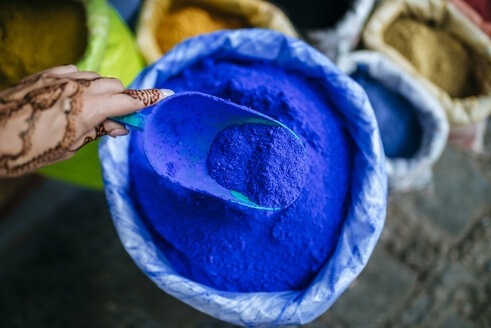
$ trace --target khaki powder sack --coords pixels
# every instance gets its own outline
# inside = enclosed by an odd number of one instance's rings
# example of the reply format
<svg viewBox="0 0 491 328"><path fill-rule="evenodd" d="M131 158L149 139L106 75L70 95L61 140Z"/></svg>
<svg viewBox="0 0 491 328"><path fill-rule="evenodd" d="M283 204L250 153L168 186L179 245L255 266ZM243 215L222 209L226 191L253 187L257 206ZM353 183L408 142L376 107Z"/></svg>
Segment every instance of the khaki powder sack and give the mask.
<svg viewBox="0 0 491 328"><path fill-rule="evenodd" d="M366 47L380 52L384 54L412 75L438 99L445 111L451 126L451 131L456 128L460 128L485 120L491 111L491 41L485 34L452 5L445 1L439 0L430 0L426 1L416 0L385 0L376 10L368 22L363 34L363 42ZM452 34L470 49L473 54L473 62L480 89L480 95L461 98L453 98L445 91L419 73L413 65L399 52L384 41L384 32L391 23L401 17L409 17L424 22L431 22L431 24Z"/></svg>
<svg viewBox="0 0 491 328"><path fill-rule="evenodd" d="M161 21L167 17L170 7L176 4L204 5L208 8L216 8L217 11L234 15L242 18L252 27L271 29L281 32L289 36L298 37L296 30L285 14L278 8L270 3L260 0L174 0L146 0L142 8L136 30L137 38L137 42L140 50L148 63L153 63L164 54L157 42L156 36Z"/></svg>

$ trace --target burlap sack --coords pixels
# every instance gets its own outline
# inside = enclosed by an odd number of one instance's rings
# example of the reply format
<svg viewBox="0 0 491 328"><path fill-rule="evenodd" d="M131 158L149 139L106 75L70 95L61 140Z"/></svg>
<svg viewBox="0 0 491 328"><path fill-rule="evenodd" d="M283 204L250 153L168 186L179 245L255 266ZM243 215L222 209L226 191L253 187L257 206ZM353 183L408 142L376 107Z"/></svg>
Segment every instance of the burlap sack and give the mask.
<svg viewBox="0 0 491 328"><path fill-rule="evenodd" d="M491 112L491 41L484 33L452 5L445 1L439 0L385 0L376 10L368 22L363 33L363 42L366 47L383 53L411 74L438 99L445 111L452 129L459 128L484 120ZM476 55L476 71L479 75L480 81L484 90L480 96L463 98L452 98L443 90L417 72L413 65L399 52L384 42L383 34L386 28L397 18L405 15L409 15L422 21L430 21L435 25L448 31L465 43Z"/></svg>
<svg viewBox="0 0 491 328"><path fill-rule="evenodd" d="M164 54L157 43L155 35L161 20L165 19L172 5L176 3L181 3L206 4L207 7L215 8L223 12L228 13L242 17L253 27L265 28L275 30L283 33L289 36L298 37L294 27L287 17L279 8L268 2L260 0L148 0L144 2L136 28L137 42L141 52L148 63L153 63Z"/></svg>

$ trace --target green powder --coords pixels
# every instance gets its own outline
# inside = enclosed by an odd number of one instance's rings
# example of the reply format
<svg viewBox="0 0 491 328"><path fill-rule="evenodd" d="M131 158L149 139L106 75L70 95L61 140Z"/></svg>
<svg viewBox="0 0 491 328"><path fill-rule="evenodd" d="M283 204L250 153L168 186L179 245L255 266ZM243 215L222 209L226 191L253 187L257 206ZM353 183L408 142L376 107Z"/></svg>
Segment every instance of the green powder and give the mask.
<svg viewBox="0 0 491 328"><path fill-rule="evenodd" d="M432 27L427 24L408 17L401 17L390 24L384 33L384 39L386 43L397 50L410 61L417 71L449 94L452 98L461 98L478 95L479 91L476 79L472 54L464 44L454 36L448 32L440 28Z"/></svg>
<svg viewBox="0 0 491 328"><path fill-rule="evenodd" d="M48 68L54 66L77 62L83 54L87 44L87 33L85 12L81 3L71 1L55 0L42 1L38 0L10 0L8 1L0 1L0 90L8 87L26 76Z"/></svg>

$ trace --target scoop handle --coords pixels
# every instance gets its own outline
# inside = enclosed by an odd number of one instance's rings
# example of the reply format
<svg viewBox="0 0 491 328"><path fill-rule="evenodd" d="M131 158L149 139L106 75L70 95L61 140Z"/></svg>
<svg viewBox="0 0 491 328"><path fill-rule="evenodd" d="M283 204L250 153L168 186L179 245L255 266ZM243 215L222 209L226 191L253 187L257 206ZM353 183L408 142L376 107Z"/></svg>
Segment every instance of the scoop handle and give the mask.
<svg viewBox="0 0 491 328"><path fill-rule="evenodd" d="M111 117L110 119L114 121L125 125L132 128L142 131L145 124L146 123L147 115L140 113L134 113L126 115L117 117Z"/></svg>

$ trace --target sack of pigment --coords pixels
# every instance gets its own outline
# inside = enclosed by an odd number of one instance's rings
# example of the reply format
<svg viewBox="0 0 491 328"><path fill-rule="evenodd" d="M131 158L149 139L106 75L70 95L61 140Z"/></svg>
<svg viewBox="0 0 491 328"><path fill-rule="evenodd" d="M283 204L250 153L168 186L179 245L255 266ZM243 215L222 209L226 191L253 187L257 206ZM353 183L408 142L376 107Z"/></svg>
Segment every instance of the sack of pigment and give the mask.
<svg viewBox="0 0 491 328"><path fill-rule="evenodd" d="M364 88L375 112L385 152L389 185L389 190L396 191L407 191L424 187L430 182L432 174L431 168L443 152L448 136L448 123L443 109L437 99L432 96L423 86L401 68L380 53L368 51L356 51L342 58L339 62L340 67Z"/></svg>
<svg viewBox="0 0 491 328"><path fill-rule="evenodd" d="M271 30L259 29L242 29L201 35L184 41L142 72L132 84L132 88L169 87L177 92L195 90L218 96L260 111L280 121L294 131L301 139L307 154L305 183L296 201L287 208L279 211L264 211L233 204L171 184L150 168L142 149L142 133L133 130L129 136L111 140L103 138L99 150L108 202L115 226L126 249L138 266L163 290L197 309L222 320L245 326L274 326L304 324L314 319L326 311L363 269L377 241L385 220L387 185L384 154L373 111L363 89L334 65L323 55L303 42Z"/></svg>
<svg viewBox="0 0 491 328"><path fill-rule="evenodd" d="M143 66L143 62L137 50L130 32L111 7L104 0L66 1L61 0L37 1L15 0L0 3L0 23L3 35L0 41L0 88L4 88L16 82L25 76L53 66L75 62L79 70L99 72L101 75L119 78L125 85L129 84ZM80 150L69 160L40 169L43 174L93 188L102 188L102 177L97 152L97 142L93 142Z"/></svg>
<svg viewBox="0 0 491 328"><path fill-rule="evenodd" d="M211 0L205 1L183 0L148 0L144 2L136 28L137 42L142 53L148 63L153 63L177 44L187 38L206 33L227 29L236 29L252 27L265 28L279 31L287 35L296 37L297 33L291 23L282 11L269 2L261 0Z"/></svg>
<svg viewBox="0 0 491 328"><path fill-rule="evenodd" d="M453 132L469 126L473 129L473 124L485 120L491 112L491 40L454 6L443 0L416 1L408 0L386 0L378 7L368 22L363 33L363 43L367 48L382 52L412 75L439 100L445 111L450 124L450 140L462 144L453 136ZM473 131L474 145L481 144L477 139L478 131ZM472 150L479 151L478 147Z"/></svg>
<svg viewBox="0 0 491 328"><path fill-rule="evenodd" d="M374 5L374 0L320 0L310 1L307 5L305 2L296 0L275 0L279 7L285 11L297 29L303 33L308 42L334 61L339 57L355 48L360 38L360 34L364 24Z"/></svg>

